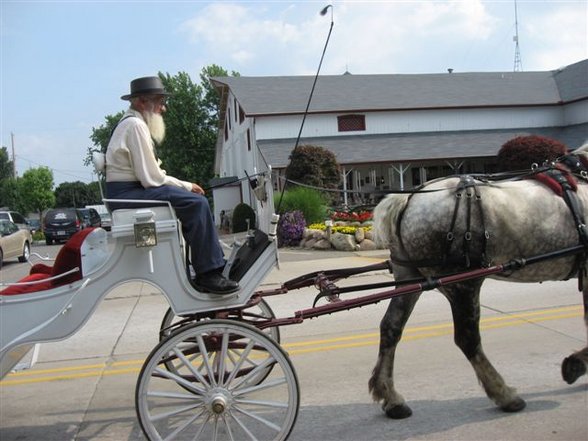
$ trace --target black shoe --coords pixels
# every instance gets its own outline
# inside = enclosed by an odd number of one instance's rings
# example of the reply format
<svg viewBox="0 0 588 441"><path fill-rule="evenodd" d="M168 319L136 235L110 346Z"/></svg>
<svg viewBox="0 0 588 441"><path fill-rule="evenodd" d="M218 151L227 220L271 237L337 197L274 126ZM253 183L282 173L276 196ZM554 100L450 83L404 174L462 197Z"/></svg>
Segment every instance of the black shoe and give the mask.
<svg viewBox="0 0 588 441"><path fill-rule="evenodd" d="M222 276L222 274L217 271L213 271L197 275L195 282L196 289L202 292L217 294L230 294L239 290L239 286L237 282L228 279Z"/></svg>

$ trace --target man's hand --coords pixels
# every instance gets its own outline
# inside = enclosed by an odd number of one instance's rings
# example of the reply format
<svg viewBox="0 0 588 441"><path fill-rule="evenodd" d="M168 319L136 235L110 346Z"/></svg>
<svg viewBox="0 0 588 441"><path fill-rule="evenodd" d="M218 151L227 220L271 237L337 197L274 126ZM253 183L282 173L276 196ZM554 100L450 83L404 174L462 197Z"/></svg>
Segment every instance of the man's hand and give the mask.
<svg viewBox="0 0 588 441"><path fill-rule="evenodd" d="M192 183L192 188L191 192L197 193L203 195L205 194L204 190L197 184L196 183Z"/></svg>

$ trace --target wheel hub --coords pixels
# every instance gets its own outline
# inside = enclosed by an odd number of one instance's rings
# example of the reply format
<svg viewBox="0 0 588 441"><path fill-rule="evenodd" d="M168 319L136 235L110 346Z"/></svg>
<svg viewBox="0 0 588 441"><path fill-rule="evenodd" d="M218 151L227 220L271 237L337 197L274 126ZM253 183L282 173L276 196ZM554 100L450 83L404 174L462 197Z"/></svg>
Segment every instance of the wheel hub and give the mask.
<svg viewBox="0 0 588 441"><path fill-rule="evenodd" d="M210 413L218 416L226 412L230 407L232 400L230 395L228 391L224 389L216 388L209 392L208 396L206 400L207 407Z"/></svg>

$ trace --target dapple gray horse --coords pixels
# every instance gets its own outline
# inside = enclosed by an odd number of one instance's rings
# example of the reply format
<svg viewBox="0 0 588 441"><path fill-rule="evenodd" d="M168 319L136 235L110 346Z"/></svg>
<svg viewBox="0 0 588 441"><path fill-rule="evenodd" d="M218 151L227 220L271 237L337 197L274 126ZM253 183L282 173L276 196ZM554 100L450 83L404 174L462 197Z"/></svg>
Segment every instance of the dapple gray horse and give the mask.
<svg viewBox="0 0 588 441"><path fill-rule="evenodd" d="M531 179L488 182L451 177L433 181L415 194L390 194L374 209L374 232L378 242L390 248L394 275L397 281L422 277L434 277L507 262L512 259L539 255L581 244L577 223L565 201L544 184ZM503 379L484 354L479 330L480 310L479 293L484 279L475 279L442 287L440 290L450 303L454 324L454 341L470 362L488 397L505 412L515 412L525 408L525 401ZM393 297L381 324L379 356L368 386L375 401L381 401L384 412L391 418L406 418L412 414L403 397L396 391L393 378L395 350L407 321L420 295L419 293ZM566 256L525 267L517 271L493 276L519 282L538 282L576 277L579 269L584 269L586 260L575 256ZM586 372L588 361L588 346L566 358L562 365L562 376L570 384ZM578 180L575 197L581 216L588 218L588 183ZM585 309L584 317L587 327L588 276L583 278ZM580 155L588 154L588 143L573 153Z"/></svg>

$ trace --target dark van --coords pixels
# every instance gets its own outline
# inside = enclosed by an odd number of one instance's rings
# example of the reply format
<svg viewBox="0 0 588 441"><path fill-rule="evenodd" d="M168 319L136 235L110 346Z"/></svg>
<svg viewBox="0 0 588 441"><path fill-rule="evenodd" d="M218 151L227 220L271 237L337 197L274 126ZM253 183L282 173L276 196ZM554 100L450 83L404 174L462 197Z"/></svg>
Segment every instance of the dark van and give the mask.
<svg viewBox="0 0 588 441"><path fill-rule="evenodd" d="M44 218L44 231L46 244L50 246L53 242L66 241L78 231L84 228L84 220L78 210L74 208L59 208L48 210Z"/></svg>
<svg viewBox="0 0 588 441"><path fill-rule="evenodd" d="M99 214L96 209L92 208L84 208L82 209L78 209L78 211L81 215L83 220L84 227L101 227L101 218Z"/></svg>

